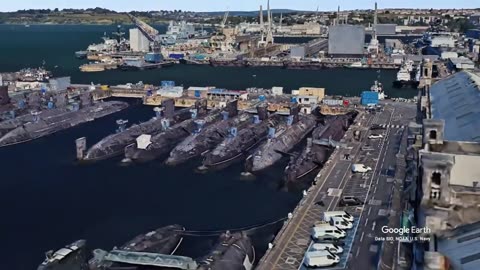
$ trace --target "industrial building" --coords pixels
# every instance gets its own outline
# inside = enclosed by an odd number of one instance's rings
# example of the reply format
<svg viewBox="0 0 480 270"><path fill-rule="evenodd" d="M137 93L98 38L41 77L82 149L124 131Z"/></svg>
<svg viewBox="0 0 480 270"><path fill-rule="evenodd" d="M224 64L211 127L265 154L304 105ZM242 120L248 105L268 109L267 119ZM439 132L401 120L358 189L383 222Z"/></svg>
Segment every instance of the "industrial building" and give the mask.
<svg viewBox="0 0 480 270"><path fill-rule="evenodd" d="M133 28L132 30L131 28L129 32L130 36L130 47L132 51L137 52L148 52L150 49L150 42L146 36L137 28Z"/></svg>
<svg viewBox="0 0 480 270"><path fill-rule="evenodd" d="M447 64L447 66L451 71L466 70L473 70L475 67L475 65L473 61L465 57L460 57L456 58L449 58L449 60Z"/></svg>
<svg viewBox="0 0 480 270"><path fill-rule="evenodd" d="M364 26L356 25L352 25L343 24L339 25L329 26L328 45L328 55L335 57L359 57L363 56L364 52L365 38L365 30Z"/></svg>
<svg viewBox="0 0 480 270"><path fill-rule="evenodd" d="M463 71L454 74L424 89L420 101L420 114L416 124L410 125L408 138L410 146L407 160L411 181L407 190L415 191L411 201L415 201L415 218L409 218L410 222L418 228L428 228L428 232L423 232L420 236L429 238L429 241L418 242L413 253L415 257L411 261L421 263L423 269L441 269L448 264L454 269L480 269L480 210L478 206L480 202L480 190L478 186L480 179L480 133L480 120L478 107L480 86L480 77L470 72Z"/></svg>
<svg viewBox="0 0 480 270"><path fill-rule="evenodd" d="M375 26L375 29L377 36L384 36L395 35L396 33L396 24L378 24Z"/></svg>
<svg viewBox="0 0 480 270"><path fill-rule="evenodd" d="M58 78L50 79L49 82L49 87L51 91L63 91L67 90L67 88L71 86L71 78L69 77L60 77Z"/></svg>

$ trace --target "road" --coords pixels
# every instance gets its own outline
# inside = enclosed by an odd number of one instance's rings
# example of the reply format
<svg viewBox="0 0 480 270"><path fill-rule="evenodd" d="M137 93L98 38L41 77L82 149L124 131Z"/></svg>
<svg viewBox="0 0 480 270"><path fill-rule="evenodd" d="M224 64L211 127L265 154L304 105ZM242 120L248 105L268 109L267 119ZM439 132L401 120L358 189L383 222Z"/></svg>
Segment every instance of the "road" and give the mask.
<svg viewBox="0 0 480 270"><path fill-rule="evenodd" d="M402 155L397 156L406 127L415 115L415 105L404 103L393 103L385 106L385 111L374 114L363 113L357 117L356 122L345 135L344 141L348 143L350 149L337 149L315 180L316 184L309 189L307 195L295 210L293 216L284 227L275 240L274 246L262 259L257 269L277 269L294 270L306 268L302 265L304 254L312 243L310 236L312 226L315 222L321 220L323 211L344 210L355 216L354 228L349 231L344 243L344 250L339 263L329 268L321 269L376 269L379 262L382 243L374 241L376 236L382 235L380 228L387 224L389 215L397 213L390 208L395 178L384 174L391 167L390 174L404 170L404 164ZM338 203L342 196L354 196L365 202L364 206L339 207ZM373 171L365 174L353 174L350 167L355 163L362 163L373 168ZM353 140L353 128L362 130L362 137L359 142ZM368 130L372 124L384 125L387 129L372 131ZM368 134L384 134L383 139L368 140ZM318 201L323 201L323 206L315 205ZM345 154L350 154L349 160L345 160Z"/></svg>

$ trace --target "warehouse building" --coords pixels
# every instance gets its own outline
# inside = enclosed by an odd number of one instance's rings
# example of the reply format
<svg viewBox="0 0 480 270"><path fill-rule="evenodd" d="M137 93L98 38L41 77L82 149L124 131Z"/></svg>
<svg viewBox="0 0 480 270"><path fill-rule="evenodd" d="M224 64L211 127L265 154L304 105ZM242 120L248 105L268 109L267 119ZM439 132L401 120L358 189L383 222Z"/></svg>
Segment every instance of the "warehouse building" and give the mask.
<svg viewBox="0 0 480 270"><path fill-rule="evenodd" d="M363 56L364 52L365 40L365 27L358 25L348 25L344 24L342 25L335 25L329 27L328 45L328 54L333 57L359 57Z"/></svg>
<svg viewBox="0 0 480 270"><path fill-rule="evenodd" d="M377 36L384 36L395 35L396 33L396 24L378 24L375 26Z"/></svg>

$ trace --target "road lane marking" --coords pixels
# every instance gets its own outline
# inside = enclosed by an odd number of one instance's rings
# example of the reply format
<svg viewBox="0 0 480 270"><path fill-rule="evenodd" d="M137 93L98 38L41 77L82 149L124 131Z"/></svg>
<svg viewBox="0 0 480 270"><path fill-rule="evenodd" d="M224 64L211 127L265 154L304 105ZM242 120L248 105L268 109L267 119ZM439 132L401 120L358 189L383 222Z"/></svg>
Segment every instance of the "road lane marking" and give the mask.
<svg viewBox="0 0 480 270"><path fill-rule="evenodd" d="M363 241L364 233L363 231L361 235L360 242L362 242Z"/></svg>
<svg viewBox="0 0 480 270"><path fill-rule="evenodd" d="M367 225L368 221L368 216L365 221L364 227Z"/></svg>

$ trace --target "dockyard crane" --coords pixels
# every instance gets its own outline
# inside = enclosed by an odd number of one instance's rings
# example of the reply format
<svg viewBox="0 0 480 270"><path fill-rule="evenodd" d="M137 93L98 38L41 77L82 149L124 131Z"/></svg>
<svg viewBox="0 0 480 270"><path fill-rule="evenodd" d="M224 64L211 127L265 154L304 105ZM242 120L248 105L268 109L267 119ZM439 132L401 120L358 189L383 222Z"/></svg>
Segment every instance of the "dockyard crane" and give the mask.
<svg viewBox="0 0 480 270"><path fill-rule="evenodd" d="M229 11L227 10L224 15L223 19L220 25L221 29L224 29L226 25L228 19L229 13Z"/></svg>

